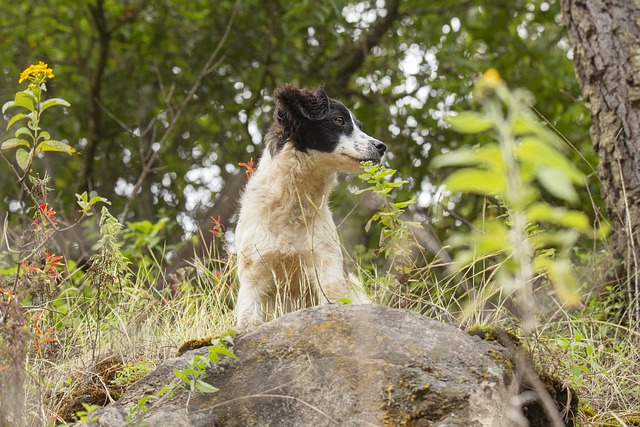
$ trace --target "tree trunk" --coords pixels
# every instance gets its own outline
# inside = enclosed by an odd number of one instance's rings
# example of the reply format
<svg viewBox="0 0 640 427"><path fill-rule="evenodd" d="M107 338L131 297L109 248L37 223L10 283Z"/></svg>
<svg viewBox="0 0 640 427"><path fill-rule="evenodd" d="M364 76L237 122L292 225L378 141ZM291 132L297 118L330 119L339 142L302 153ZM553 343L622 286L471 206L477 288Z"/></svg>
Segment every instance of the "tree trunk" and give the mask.
<svg viewBox="0 0 640 427"><path fill-rule="evenodd" d="M628 298L629 320L638 327L640 316L640 274L640 42L640 0L562 0L563 21L568 30L570 40L574 48L574 63L577 76L585 99L589 102L592 119L591 136L594 147L599 157L598 175L601 182L602 194L613 230L614 256L625 262L626 273L625 284Z"/></svg>

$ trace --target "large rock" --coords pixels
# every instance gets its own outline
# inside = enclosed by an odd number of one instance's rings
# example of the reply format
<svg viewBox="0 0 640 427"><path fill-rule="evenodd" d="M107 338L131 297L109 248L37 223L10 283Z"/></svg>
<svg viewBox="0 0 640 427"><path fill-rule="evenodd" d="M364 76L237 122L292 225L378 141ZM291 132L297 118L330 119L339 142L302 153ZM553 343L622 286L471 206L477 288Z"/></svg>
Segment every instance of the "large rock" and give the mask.
<svg viewBox="0 0 640 427"><path fill-rule="evenodd" d="M510 398L518 392L519 385L512 374L511 358L503 347L470 336L451 326L428 319L412 312L371 305L332 305L312 308L288 314L237 337L233 350L238 360L223 357L202 379L221 390L214 394L191 393L182 388L171 398L150 402L144 418L151 426L305 426L428 426L465 427L482 426L497 427L514 425L507 415ZM207 348L202 348L168 360L129 389L122 399L98 412L98 419L91 426L125 426L128 411L143 395L156 393L174 377L173 368L184 369L196 354L207 354Z"/></svg>

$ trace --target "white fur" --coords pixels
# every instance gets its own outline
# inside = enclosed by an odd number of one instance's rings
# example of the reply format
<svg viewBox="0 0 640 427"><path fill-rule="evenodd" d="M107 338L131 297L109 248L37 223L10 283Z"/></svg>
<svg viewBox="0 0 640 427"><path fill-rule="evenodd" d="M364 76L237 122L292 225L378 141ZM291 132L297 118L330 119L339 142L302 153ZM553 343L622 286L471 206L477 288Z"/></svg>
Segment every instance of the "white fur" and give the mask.
<svg viewBox="0 0 640 427"><path fill-rule="evenodd" d="M236 234L240 288L236 306L237 326L241 329L264 322L275 314L276 306L287 311L319 304L331 303L345 296L355 303L364 303L369 301L360 289L355 289L345 274L341 245L329 207L329 196L337 181L337 172L358 172L360 161L372 158L378 142L355 126L351 135L342 137L336 149L330 153L311 150L306 153L296 150L289 141L274 156L267 148L241 199L241 206ZM275 143L269 139L279 137L268 133L266 146Z"/></svg>

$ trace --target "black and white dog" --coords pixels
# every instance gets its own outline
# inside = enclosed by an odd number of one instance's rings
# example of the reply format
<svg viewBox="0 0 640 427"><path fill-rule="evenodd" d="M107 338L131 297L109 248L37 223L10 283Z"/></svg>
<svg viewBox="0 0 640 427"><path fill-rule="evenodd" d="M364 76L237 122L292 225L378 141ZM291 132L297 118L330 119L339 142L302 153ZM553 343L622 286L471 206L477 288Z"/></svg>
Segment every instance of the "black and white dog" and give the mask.
<svg viewBox="0 0 640 427"><path fill-rule="evenodd" d="M367 303L368 299L357 284L351 282L344 271L342 250L329 207L329 196L337 181L337 173L357 173L361 162L370 161L379 163L386 149L386 145L361 131L361 124L341 102L328 97L322 87L309 90L287 85L275 90L275 120L265 137L265 150L243 194L236 234L240 288L236 306L237 326L241 329L261 323L279 313L320 304L330 303L345 297L356 303Z"/></svg>

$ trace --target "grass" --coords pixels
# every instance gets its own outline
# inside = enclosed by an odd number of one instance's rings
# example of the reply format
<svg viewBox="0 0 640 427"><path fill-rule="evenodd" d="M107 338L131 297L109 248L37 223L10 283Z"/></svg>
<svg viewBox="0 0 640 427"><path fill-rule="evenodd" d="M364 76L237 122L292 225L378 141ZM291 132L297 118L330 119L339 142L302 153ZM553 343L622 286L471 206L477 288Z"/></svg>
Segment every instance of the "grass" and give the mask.
<svg viewBox="0 0 640 427"><path fill-rule="evenodd" d="M113 389L97 365L110 359L119 371L124 366L143 364L154 366L169 357L174 357L179 346L188 339L221 334L231 329L234 323L231 304L235 290L235 266L225 260L211 259L206 269L201 260L188 269L194 275L185 280L178 275L168 279L169 285L161 291L156 287L161 266L154 263L139 269L132 282L116 289L104 289L101 298L94 294L88 297L77 287L69 287L65 293L64 302L65 314L55 316L50 313L42 315L48 325L58 316L54 341L41 344L42 356L33 348L29 350L26 367L28 373L24 399L26 403L24 425L52 425L56 422L63 424L61 416L68 415L70 404L84 393L87 403L98 404L120 397L112 395ZM96 300L104 299L99 320ZM69 280L83 273L79 270L71 273Z"/></svg>
<svg viewBox="0 0 640 427"><path fill-rule="evenodd" d="M582 404L576 417L581 426L640 426L640 336L637 325L625 326L618 290L604 285L606 271L615 265L600 248L584 249L567 241L563 229L575 231L576 223L565 223L567 211L522 202L506 203L505 213L530 214L534 206L550 215L537 222L554 218L558 223L543 234L526 228L521 220L519 232L514 234L512 216L507 215L483 220L479 226L457 237L456 263L424 253L410 230L418 225L402 220L406 211L415 201L395 202L389 196L402 182L389 178L393 173L381 166L360 176L371 186L366 189L384 200L372 219L383 232L379 250L365 254L366 263L348 259L350 270L358 275L374 303L412 310L431 318L463 328L474 326L509 329L516 334L538 369L577 391ZM165 252L155 234L165 223L129 229L126 244L119 243L120 224L103 209L101 239L87 273L74 266L53 285L41 276L52 270L26 270L15 278L37 302L23 303L24 324L29 328L29 342L21 343L25 335L0 330L0 351L9 354L17 348L27 351L25 380L9 382L14 388L0 388L0 397L20 396L12 414L0 414L0 424L35 426L65 425L76 414L117 399L134 380L175 353L185 341L223 334L234 326L233 309L237 288L235 256L213 247L191 265L167 277L163 276ZM577 294L568 284L574 280L549 280L569 255L577 262L581 302L570 307ZM533 190L535 182L518 183L502 200L507 202ZM0 276L0 309L8 304L9 281ZM508 131L500 103L491 112L499 128ZM4 357L0 362L0 381L7 385L6 374L16 370ZM275 316L281 314L289 303L276 298ZM506 135L507 147L518 148L514 135ZM545 261L548 270L531 268L536 261ZM515 257L515 246L524 247L525 256ZM556 241L563 242L555 253L548 250ZM488 123L474 114L466 118L484 124ZM533 251L528 243L537 239L539 250ZM222 238L222 230L214 223L213 233ZM457 184L476 185L480 179L468 180ZM42 221L39 231L44 233L50 224ZM520 176L515 163L510 175ZM485 247L476 259L476 248ZM572 212L588 222L585 214ZM47 255L50 264L58 259ZM36 290L50 289L39 295ZM135 265L135 274L128 269Z"/></svg>
<svg viewBox="0 0 640 427"><path fill-rule="evenodd" d="M523 335L513 300L517 293L496 285L496 276L499 264L494 264L489 257L463 269L446 274L440 279L435 271L452 271L436 260L424 267L414 269L405 286L399 286L387 276L370 275L369 280L377 285L376 302L417 311L437 320L465 329L471 327L505 328L516 332L530 353L539 372L548 374L577 391L581 404L576 419L579 426L640 426L640 332L620 323L620 312L610 320L613 302L607 297L603 299L611 289L606 290L599 284L597 272L592 271L591 257L586 257L578 267L587 271L582 277L582 303L576 307L562 306L555 294L555 288L541 277L536 277L536 332L529 337Z"/></svg>
<svg viewBox="0 0 640 427"><path fill-rule="evenodd" d="M129 368L129 383L169 357L175 356L178 347L185 341L224 333L234 326L233 305L237 288L234 256L211 251L206 256L171 277L162 278L161 256L147 257L130 280L97 291L81 287L84 272L76 268L60 286L65 291L47 305L51 310L27 310L27 316L32 318L37 311L41 331L55 325L55 340L41 343L41 353L29 343L24 393L24 425L65 425L61 414L82 410L78 396L88 394L95 399L85 398L85 403L102 404L118 398L128 384L116 381L115 373ZM538 277L536 292L537 324L535 335L524 340L538 367L576 389L582 403L578 419L581 426L635 426L640 418L640 371L636 368L640 357L640 334L607 318L607 301L601 302L602 289L595 285L583 285L583 305L574 309L562 306L554 296L554 288ZM390 268L385 274L372 265L365 268L350 259L351 269L358 274L376 303L417 311L429 317L464 328L474 325L500 326L520 332L512 301L515 295L496 284L497 266L488 257L458 271L436 259L428 262L424 259L420 266L403 264L401 281L396 277L398 269ZM158 286L164 279L168 285ZM97 301L103 301L99 311Z"/></svg>

